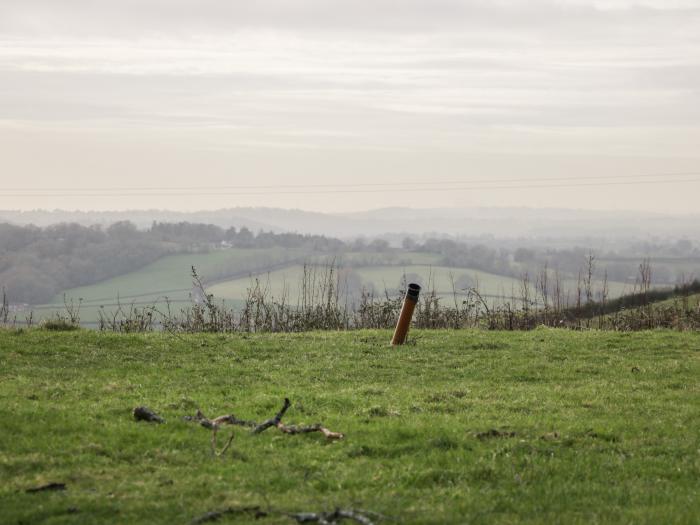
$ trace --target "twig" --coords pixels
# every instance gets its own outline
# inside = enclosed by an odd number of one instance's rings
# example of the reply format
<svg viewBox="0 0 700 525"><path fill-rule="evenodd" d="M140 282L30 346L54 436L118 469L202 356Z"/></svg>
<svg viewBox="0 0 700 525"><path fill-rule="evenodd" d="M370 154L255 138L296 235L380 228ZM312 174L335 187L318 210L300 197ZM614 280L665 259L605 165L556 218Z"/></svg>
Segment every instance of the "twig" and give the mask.
<svg viewBox="0 0 700 525"><path fill-rule="evenodd" d="M374 525L374 522L367 516L367 512L350 509L337 509L332 512L304 513L290 514L289 516L297 521L297 523L318 523L324 525L328 525L335 524L342 520L347 519L352 520L363 525Z"/></svg>
<svg viewBox="0 0 700 525"><path fill-rule="evenodd" d="M267 420L254 428L252 432L254 434L258 434L264 431L268 428L272 426L280 426L282 418L288 409L291 405L291 404L288 398L285 398L283 407L275 416L275 417Z"/></svg>
<svg viewBox="0 0 700 525"><path fill-rule="evenodd" d="M232 431L230 436L227 442L221 451L217 451L216 446L217 438L218 426L213 428L212 433L212 438L211 442L212 452L218 457L224 454L227 450L231 444L234 438L234 432Z"/></svg>
<svg viewBox="0 0 700 525"><path fill-rule="evenodd" d="M63 483L52 482L47 484L36 487L26 489L26 493L33 493L47 491L62 491L67 489L66 485L67 484Z"/></svg>
<svg viewBox="0 0 700 525"><path fill-rule="evenodd" d="M324 427L319 423L309 426L285 425L281 422L277 424L277 428L284 433L295 434L315 432L322 432L327 439L343 439L344 434L332 431Z"/></svg>
<svg viewBox="0 0 700 525"><path fill-rule="evenodd" d="M382 516L376 513L368 511L362 511L351 509L336 509L331 512L314 512L290 513L272 510L267 511L261 510L260 506L251 506L249 507L230 507L225 509L207 512L191 521L191 525L199 525L209 522L218 520L226 515L239 514L247 514L251 515L256 519L267 517L274 515L283 515L295 520L298 523L318 523L322 525L335 525L344 520L352 520L362 525L374 525L374 521L367 515L371 514L382 518Z"/></svg>
<svg viewBox="0 0 700 525"><path fill-rule="evenodd" d="M202 426L209 429L225 424L249 427L255 427L258 425L253 421L248 421L239 419L233 414L221 416L214 419L208 419L199 409L195 415L196 416L184 416L184 421L193 421L198 423Z"/></svg>
<svg viewBox="0 0 700 525"><path fill-rule="evenodd" d="M198 517L191 521L191 525L200 525L200 524L218 520L225 515L236 514L252 514L257 519L268 516L268 513L264 511L258 506L253 506L249 507L231 507L221 510L208 512Z"/></svg>
<svg viewBox="0 0 700 525"><path fill-rule="evenodd" d="M255 426L254 422L237 419L234 415L229 415L221 416L212 420L207 418L199 409L195 415L196 416L186 416L183 418L187 421L193 421L197 422L204 427L212 430L211 446L213 454L218 457L224 454L230 446L234 438L234 433L232 432L226 444L221 451L217 451L217 434L222 424L236 425L250 427Z"/></svg>
<svg viewBox="0 0 700 525"><path fill-rule="evenodd" d="M217 434L222 425L233 425L251 428L251 434L258 434L271 427L276 427L282 432L290 435L316 432L320 432L328 439L344 439L344 433L336 432L330 430L319 423L310 426L292 425L284 425L281 420L291 405L290 399L285 398L283 406L279 412L273 417L259 424L253 421L239 419L233 414L220 416L213 419L208 418L198 409L194 416L184 416L184 420L198 423L205 428L212 430L211 447L213 453L217 456L224 454L231 444L235 434L232 433L228 441L221 451L217 451Z"/></svg>

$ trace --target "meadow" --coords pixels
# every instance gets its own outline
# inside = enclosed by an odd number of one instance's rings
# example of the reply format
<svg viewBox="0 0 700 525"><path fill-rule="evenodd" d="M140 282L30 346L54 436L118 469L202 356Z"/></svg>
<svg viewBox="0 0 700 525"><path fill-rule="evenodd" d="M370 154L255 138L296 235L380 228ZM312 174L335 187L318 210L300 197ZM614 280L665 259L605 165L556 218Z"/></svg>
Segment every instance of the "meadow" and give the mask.
<svg viewBox="0 0 700 525"><path fill-rule="evenodd" d="M192 304L192 293L196 291L191 279L191 267L195 266L206 287L206 292L213 294L217 301L224 301L229 308L240 309L257 280L268 297L293 305L299 304L305 271L317 272L319 281L329 267L333 266L341 293L340 302L350 306L359 304L362 290L372 291L378 297L398 294L404 276L420 281L427 290L433 291L445 305L464 299L466 287L475 287L491 306L520 297L523 283L520 279L474 269L441 266L437 255L417 252L378 252L354 251L333 255L284 248L232 248L208 252L166 256L135 271L91 285L68 289L57 294L50 303L31 307L36 320L65 314L64 299L70 304L80 304L79 318L83 326L96 327L101 312L108 317L122 307L127 313L132 305L138 308L152 305L162 312L170 311L174 313ZM609 281L608 296L613 298L632 291L631 284ZM577 284L574 280L562 280L562 286L572 302ZM534 298L536 276L530 276L529 295Z"/></svg>
<svg viewBox="0 0 700 525"><path fill-rule="evenodd" d="M522 284L521 279L468 268L462 268L428 264L408 264L396 265L376 264L352 268L353 272L367 289L373 290L381 296L386 290L393 291L401 289L403 276L418 277L426 290L433 290L443 301L452 302L456 291L458 298L466 295L464 287L459 285L460 278L469 280L469 286L478 289L481 295L494 305L514 297L519 298ZM299 294L299 285L302 281L304 269L302 265L292 265L283 269L255 275L273 296L280 297L286 293L290 303L296 304ZM251 276L219 282L207 289L217 297L232 300L247 296L246 291L251 285ZM632 286L619 282L609 282L609 297L616 297L630 291ZM573 294L577 283L572 280L563 280L562 285ZM530 295L536 295L534 282L530 282Z"/></svg>
<svg viewBox="0 0 700 525"><path fill-rule="evenodd" d="M288 513L330 511L336 507L369 510L378 523L698 523L700 506L697 489L700 478L700 332L651 331L628 333L542 329L524 332L412 330L408 345L391 348L389 331L315 332L296 334L117 334L92 331L0 330L0 506L2 523L190 523L211 511L229 510L218 523L295 523ZM286 435L273 428L255 436L242 427L227 427L220 432L220 447L233 429L234 441L220 458L211 453L210 431L182 418L201 409L208 417L229 414L259 422L276 414L286 396L291 400L285 423L317 423L346 434L343 440L328 440L318 433ZM133 421L132 408L145 404L167 420L162 424ZM51 482L65 484L65 490L26 492ZM253 506L266 514L258 519L241 508Z"/></svg>
<svg viewBox="0 0 700 525"><path fill-rule="evenodd" d="M105 312L116 311L119 302L127 310L132 303L137 306L154 305L163 311L167 308L166 297L175 310L186 304L191 304L193 287L190 269L195 266L201 274L215 279L219 275L236 275L249 281L249 274L260 268L275 268L281 265L291 264L301 258L305 254L301 250L277 248L249 248L220 250L203 253L183 254L166 256L138 270L92 285L65 290L56 295L50 304L34 306L33 310L39 319L49 317L56 312L64 313L64 300L77 304L81 300L80 315L82 325L95 327L99 313L103 306Z"/></svg>

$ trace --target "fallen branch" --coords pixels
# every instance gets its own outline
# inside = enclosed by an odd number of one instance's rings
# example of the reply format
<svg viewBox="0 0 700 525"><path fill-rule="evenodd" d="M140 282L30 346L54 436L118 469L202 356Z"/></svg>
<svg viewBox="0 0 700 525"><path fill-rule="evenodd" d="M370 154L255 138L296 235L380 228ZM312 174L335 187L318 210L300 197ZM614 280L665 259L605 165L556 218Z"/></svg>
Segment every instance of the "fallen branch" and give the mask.
<svg viewBox="0 0 700 525"><path fill-rule="evenodd" d="M294 520L298 523L318 523L324 525L335 525L344 520L352 520L362 525L374 525L374 523L368 514L379 516L378 514L366 511L360 511L352 509L337 509L331 512L326 512L290 513L272 510L268 511L264 511L258 506L252 506L248 507L230 507L225 509L207 512L191 521L191 525L198 525L218 520L227 515L244 514L250 515L257 519L278 515L286 516Z"/></svg>
<svg viewBox="0 0 700 525"><path fill-rule="evenodd" d="M254 428L252 432L255 434L261 433L271 426L280 426L282 418L288 409L291 405L291 404L288 398L285 398L283 406L279 412L272 418L267 420Z"/></svg>
<svg viewBox="0 0 700 525"><path fill-rule="evenodd" d="M483 440L491 438L511 438L516 436L516 433L511 431L503 431L496 429L492 429L482 432L476 433L475 435L478 439Z"/></svg>
<svg viewBox="0 0 700 525"><path fill-rule="evenodd" d="M367 516L367 512L350 509L337 509L332 512L304 513L290 514L290 517L294 519L299 523L317 523L325 525L329 525L336 524L340 521L347 519L352 520L363 525L374 525L374 522Z"/></svg>
<svg viewBox="0 0 700 525"><path fill-rule="evenodd" d="M241 420L232 414L218 417L214 419L208 419L199 409L194 416L184 416L185 421L193 421L198 423L205 428L212 430L211 446L214 456L221 456L227 451L234 438L234 433L232 432L225 446L219 451L217 451L217 437L218 431L223 424L251 427L255 427L256 423L251 421Z"/></svg>
<svg viewBox="0 0 700 525"><path fill-rule="evenodd" d="M253 421L239 419L233 414L220 416L216 418L212 419L207 418L199 409L194 416L185 416L184 420L198 423L205 428L212 430L212 436L211 443L212 451L215 455L219 456L227 451L235 435L232 433L228 441L221 451L217 451L217 434L220 428L224 425L244 426L243 427L251 428L251 434L258 434L272 427L276 427L282 432L288 434L299 434L315 432L320 432L328 439L342 439L344 434L330 430L319 423L310 426L290 425L286 425L281 421L291 404L289 399L285 398L283 406L275 416L259 424Z"/></svg>
<svg viewBox="0 0 700 525"><path fill-rule="evenodd" d="M26 489L26 493L32 493L48 491L62 491L67 489L66 484L64 483L51 482L51 483L46 484L36 487Z"/></svg>
<svg viewBox="0 0 700 525"><path fill-rule="evenodd" d="M240 514L252 514L256 520L257 519L268 516L267 512L261 510L259 506L254 506L250 507L229 507L229 508L217 511L210 511L191 521L191 525L200 525L200 524L218 520L225 515Z"/></svg>
<svg viewBox="0 0 700 525"><path fill-rule="evenodd" d="M225 424L249 427L255 427L258 425L253 421L249 421L238 419L234 414L221 416L214 419L208 419L199 409L195 415L196 416L185 416L182 418L186 421L191 421L199 423L202 426L209 429Z"/></svg>
<svg viewBox="0 0 700 525"><path fill-rule="evenodd" d="M298 434L314 432L322 432L327 439L342 439L345 435L338 432L334 432L326 428L320 423L308 426L288 425L283 424L281 420L291 404L288 398L285 398L283 407L274 418L268 420L257 426L253 429L253 433L257 434L262 432L268 428L274 426L284 433L291 434Z"/></svg>
<svg viewBox="0 0 700 525"><path fill-rule="evenodd" d="M315 432L322 432L327 439L342 439L345 435L338 432L334 432L324 427L320 424L316 424L309 426L283 425L281 422L277 424L277 428L284 433L295 434Z"/></svg>
<svg viewBox="0 0 700 525"><path fill-rule="evenodd" d="M132 412L133 416L136 421L142 421L160 423L165 423L165 420L159 416L149 408L144 406L140 406L134 408Z"/></svg>

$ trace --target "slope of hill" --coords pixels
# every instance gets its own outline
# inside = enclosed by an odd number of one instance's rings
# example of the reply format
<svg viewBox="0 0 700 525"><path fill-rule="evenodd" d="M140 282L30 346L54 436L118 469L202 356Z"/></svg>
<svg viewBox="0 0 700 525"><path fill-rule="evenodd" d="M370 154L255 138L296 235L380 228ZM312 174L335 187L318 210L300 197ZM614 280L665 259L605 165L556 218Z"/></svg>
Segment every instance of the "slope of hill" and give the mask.
<svg viewBox="0 0 700 525"><path fill-rule="evenodd" d="M519 298L522 281L515 278L472 269L423 264L385 265L378 264L352 268L340 275L340 289L354 288L352 300L358 301L360 290L365 289L381 296L387 291L392 296L401 289L405 277L409 282L413 281L423 285L425 293L433 291L444 301L452 301L456 292L459 297L466 295L466 289L474 288L491 303L499 303L514 297ZM258 272L250 276L224 281L208 288L209 292L220 298L234 300L245 297L247 289L251 288L251 277L258 278L262 286L272 295L279 298L285 293L288 301L294 304L298 301L304 269L301 265L296 265L271 272ZM625 283L609 282L609 297L618 297L630 289ZM562 284L570 293L576 288L576 282L566 279ZM530 283L530 294L533 298L536 293L533 283Z"/></svg>
<svg viewBox="0 0 700 525"><path fill-rule="evenodd" d="M144 228L154 221L167 222L185 221L218 225L225 228L245 226L252 230L301 232L347 238L362 236L376 236L389 233L410 235L445 234L476 237L489 235L505 238L532 237L545 239L626 238L648 239L654 236L700 240L696 225L700 220L699 216L667 215L628 211L577 210L546 208L455 208L433 209L390 208L340 214L312 212L295 209L263 208L246 208L245 207L209 211L177 212L162 210L142 210L101 212L33 211L23 212L0 209L0 220L21 224L45 225L60 222L75 222L86 225L111 223L121 220L129 220Z"/></svg>
<svg viewBox="0 0 700 525"><path fill-rule="evenodd" d="M541 329L524 333L474 331L412 331L410 345L391 348L389 331L263 335L120 335L92 332L0 331L0 440L2 444L0 498L3 523L104 523L156 524L189 523L222 510L221 522L295 523L286 513L332 511L336 507L366 510L376 522L413 524L486 523L696 523L700 510L697 494L700 407L698 403L700 332L659 331L628 334ZM287 435L273 427L257 435L240 426L221 428L218 449L233 435L232 445L220 458L211 453L211 431L182 419L200 409L211 418L226 413L261 422L278 412L285 396L292 401L282 423L321 423L346 437L330 442L318 433ZM166 419L161 425L134 421L131 409L145 404ZM65 490L28 492L50 482L65 484Z"/></svg>
<svg viewBox="0 0 700 525"><path fill-rule="evenodd" d="M206 291L235 309L241 307L256 277L267 294L293 305L297 304L304 273L304 263L310 264L307 270L315 273L313 286L318 286L328 268L333 265L341 294L340 303L357 304L363 290L372 291L381 298L386 291L394 297L402 287L402 279L423 284L426 293L434 290L445 304L453 304L455 290L460 301L467 288L475 287L490 304L499 304L515 296L518 304L523 283L518 279L473 269L441 266L439 255L419 252L347 252L337 255L282 248L254 249L231 248L204 253L167 256L139 270L89 286L70 289L56 295L51 303L32 308L39 318L46 318L63 309L64 299L75 304L82 300L80 311L81 323L87 326L95 326L101 312L107 314L116 312L120 306L126 308L155 305L161 312L170 307L177 311L192 304L198 293L192 284L191 267L195 266L206 287ZM630 290L624 283L609 282L609 297L616 297ZM564 280L562 284L572 300L576 282ZM537 297L532 280L529 286L531 299Z"/></svg>
<svg viewBox="0 0 700 525"><path fill-rule="evenodd" d="M263 268L273 270L281 266L285 266L302 258L308 252L299 250L279 248L250 249L227 249L198 254L184 254L167 256L141 269L92 285L66 290L56 295L51 303L32 307L38 317L49 317L55 312L63 310L64 300L76 304L81 301L80 316L82 324L89 326L96 324L100 310L104 307L105 312L115 311L118 307L118 302L125 308L132 306L155 305L160 308L167 308L166 299L175 307L179 309L183 304L191 304L193 289L191 269L194 265L202 277L212 281L233 276L244 277Z"/></svg>

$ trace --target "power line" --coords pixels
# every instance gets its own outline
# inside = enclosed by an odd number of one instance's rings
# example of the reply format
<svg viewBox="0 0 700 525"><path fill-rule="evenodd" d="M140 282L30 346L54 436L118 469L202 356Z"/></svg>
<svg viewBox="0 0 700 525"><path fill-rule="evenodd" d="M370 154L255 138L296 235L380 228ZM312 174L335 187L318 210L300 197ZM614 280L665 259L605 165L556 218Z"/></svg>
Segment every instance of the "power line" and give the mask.
<svg viewBox="0 0 700 525"><path fill-rule="evenodd" d="M195 196L240 196L263 195L297 195L322 194L375 193L439 192L473 190L510 189L532 189L565 188L600 186L627 186L669 184L690 183L700 182L700 177L685 179L657 180L641 180L609 181L574 183L542 184L496 184L469 186L451 186L439 181L419 183L432 185L424 188L408 187L394 187L383 189L372 188L350 189L338 189L282 190L278 191L274 188L287 187L304 187L315 188L324 186L270 186L271 191L243 191L239 192L223 191L188 191L188 193L168 191L110 193L106 192L82 193L0 193L4 197L97 197L182 196L188 197ZM406 183L410 185L415 183Z"/></svg>
<svg viewBox="0 0 700 525"><path fill-rule="evenodd" d="M457 180L407 181L399 182L369 183L298 184L277 184L255 185L172 186L167 189L175 191L234 189L269 189L292 188L331 188L374 187L392 187L404 185L467 184L527 183L532 182L567 181L576 182L582 178L566 177L539 177L537 178L501 178ZM63 187L31 188L6 188L6 191L18 192L51 191L63 192L76 191L85 192L89 191L100 192L123 191L162 191L164 187L92 187L70 188ZM674 172L647 174L625 175L600 175L586 176L585 179L590 180L626 179L689 176L700 176L700 171L689 171L687 172Z"/></svg>

